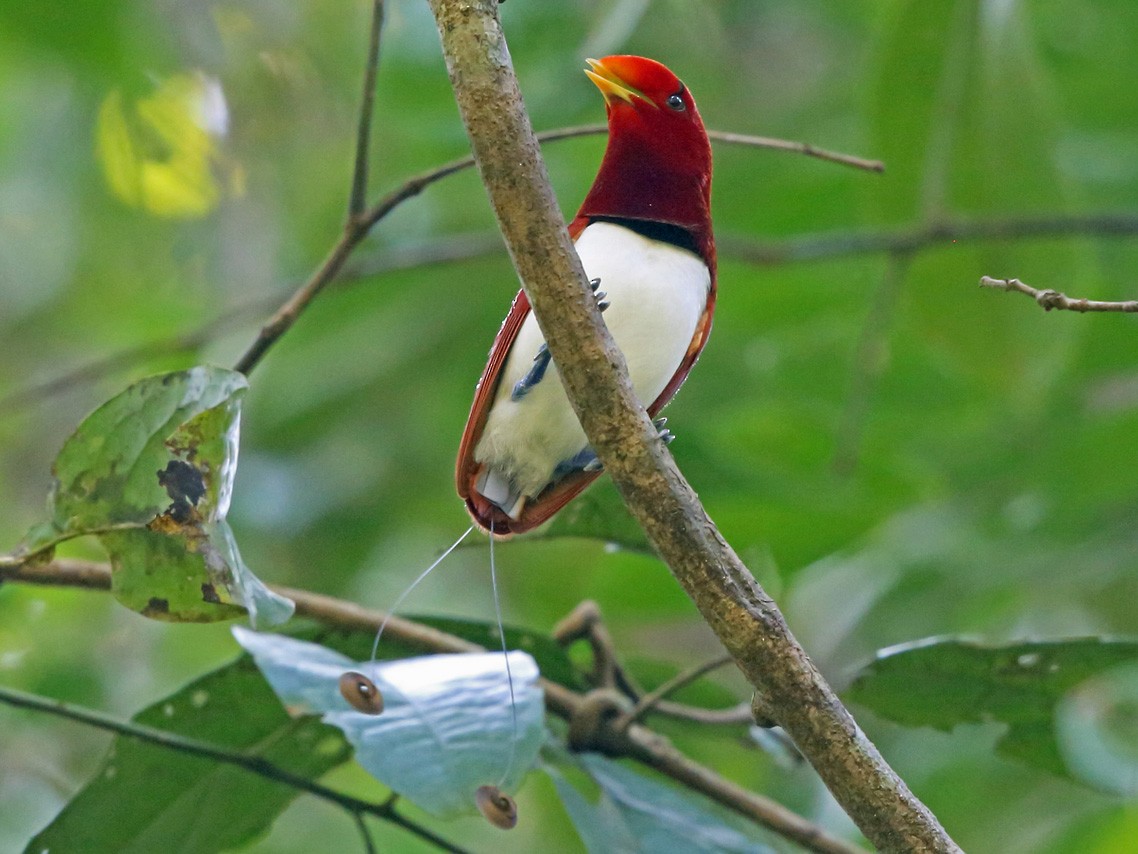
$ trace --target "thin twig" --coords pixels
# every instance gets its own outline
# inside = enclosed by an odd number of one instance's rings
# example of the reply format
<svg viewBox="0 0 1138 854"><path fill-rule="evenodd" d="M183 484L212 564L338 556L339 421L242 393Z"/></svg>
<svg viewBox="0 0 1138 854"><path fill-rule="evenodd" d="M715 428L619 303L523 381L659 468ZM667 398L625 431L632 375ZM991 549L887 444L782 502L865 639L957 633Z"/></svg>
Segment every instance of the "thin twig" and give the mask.
<svg viewBox="0 0 1138 854"><path fill-rule="evenodd" d="M351 252L366 234L366 229L353 220L348 223L343 233L322 263L306 282L286 301L262 328L256 339L234 366L234 370L247 375L251 373L270 348L293 324L307 306L330 281L337 276Z"/></svg>
<svg viewBox="0 0 1138 854"><path fill-rule="evenodd" d="M160 747L230 765L336 804L355 815L370 814L397 825L446 851L459 852L463 850L415 822L400 815L385 805L365 801L336 791L278 766L261 756L228 750L178 734L130 721L124 721L98 711L0 686L0 702L57 716Z"/></svg>
<svg viewBox="0 0 1138 854"><path fill-rule="evenodd" d="M837 164L877 173L884 172L885 164L878 160L867 159L824 149L809 143L793 141L770 137L749 135L722 131L708 130L708 138L714 142L795 153ZM544 132L536 134L537 139L542 142L607 133L607 124L590 124Z"/></svg>
<svg viewBox="0 0 1138 854"><path fill-rule="evenodd" d="M222 315L192 331L130 347L79 366L55 377L14 391L0 399L0 417L11 415L23 408L120 370L125 370L146 359L197 349L279 304L280 296L274 293L240 303ZM446 264L504 252L499 234L488 232L447 236L426 243L387 247L356 262L347 264L332 286L339 287L393 272L431 265Z"/></svg>
<svg viewBox="0 0 1138 854"><path fill-rule="evenodd" d="M257 338L235 365L234 370L249 374L279 338L285 334L316 295L337 276L349 255L375 225L403 202L417 195L430 185L475 165L474 157L460 158L412 177L375 204L350 219L340 237L320 266L264 326ZM885 168L875 162L823 150L807 144L712 131L709 137L726 143L796 152L810 156L874 171ZM535 135L540 143L606 133L605 125L586 125L552 130Z"/></svg>
<svg viewBox="0 0 1138 854"><path fill-rule="evenodd" d="M368 164L371 122L373 114L373 110L380 45L380 39L384 16L384 0L373 0L369 42L357 131L355 158L349 205L349 219L355 219L365 208L368 181Z"/></svg>
<svg viewBox="0 0 1138 854"><path fill-rule="evenodd" d="M589 643L593 660L593 671L589 676L590 681L595 687L616 688L616 672L619 667L612 639L603 620L597 603L589 599L580 603L564 618L555 625L551 633L552 637L561 645L567 647L577 640L585 640Z"/></svg>
<svg viewBox="0 0 1138 854"><path fill-rule="evenodd" d="M652 768L733 811L818 854L858 854L863 850L828 833L770 798L742 788L682 754L657 732L637 723L618 733L610 720L601 720L596 739L610 755L626 756ZM69 587L103 591L110 590L111 576L107 564L73 559L57 559L48 563L0 568L0 581ZM340 630L360 632L372 636L386 616L348 601L293 588L271 586L274 591L295 601L297 615ZM426 651L445 653L484 651L481 646L414 621L392 615L386 624L385 633ZM571 721L584 707L586 698L558 683L544 679L540 680L548 712ZM394 803L390 798L383 807Z"/></svg>
<svg viewBox="0 0 1138 854"><path fill-rule="evenodd" d="M700 678L707 673L730 663L734 660L731 655L726 654L683 671L663 683L654 690L643 695L632 709L624 715L614 724L619 728L626 728L633 723L640 721L666 697Z"/></svg>
<svg viewBox="0 0 1138 854"><path fill-rule="evenodd" d="M377 854L377 851L368 828L365 821L365 815L359 812L355 812L353 817L359 831L364 848L365 854Z"/></svg>
<svg viewBox="0 0 1138 854"><path fill-rule="evenodd" d="M1102 301L1071 298L1060 292L1048 289L1041 290L1030 286L1017 279L998 279L983 275L979 283L981 287L1007 291L1012 291L1027 295L1033 299L1046 311L1054 309L1084 313L1091 312L1138 313L1138 300L1120 301Z"/></svg>
<svg viewBox="0 0 1138 854"><path fill-rule="evenodd" d="M749 702L743 702L731 707L720 709L709 709L671 701L661 700L655 704L655 712L662 716L710 726L735 726L754 723Z"/></svg>
<svg viewBox="0 0 1138 854"><path fill-rule="evenodd" d="M718 131L709 131L708 136L712 141L795 153L833 163L871 172L881 173L885 171L885 165L881 160L868 159L824 149L805 142L791 141L769 137L747 135Z"/></svg>

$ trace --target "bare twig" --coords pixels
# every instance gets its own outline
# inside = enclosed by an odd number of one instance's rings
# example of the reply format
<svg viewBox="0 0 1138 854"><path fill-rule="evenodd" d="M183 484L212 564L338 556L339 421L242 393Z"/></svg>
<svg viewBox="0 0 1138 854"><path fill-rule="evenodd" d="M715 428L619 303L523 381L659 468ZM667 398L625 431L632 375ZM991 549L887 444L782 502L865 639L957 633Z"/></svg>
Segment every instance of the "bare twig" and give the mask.
<svg viewBox="0 0 1138 854"><path fill-rule="evenodd" d="M612 639L603 620L597 603L591 600L585 600L579 604L553 628L552 637L563 646L568 646L577 640L584 639L589 643L593 659L593 672L588 676L593 686L606 687L617 687L617 672L619 668Z"/></svg>
<svg viewBox="0 0 1138 854"><path fill-rule="evenodd" d="M643 695L632 709L624 715L614 724L619 728L625 728L633 723L640 721L666 697L700 678L704 675L734 661L731 655L723 655L683 671L660 685L654 690Z"/></svg>
<svg viewBox="0 0 1138 854"><path fill-rule="evenodd" d="M655 706L655 711L662 716L710 726L735 726L754 723L749 702L743 702L731 707L719 709L709 709L661 699Z"/></svg>
<svg viewBox="0 0 1138 854"><path fill-rule="evenodd" d="M591 600L585 600L577 605L569 614L554 626L551 635L560 645L567 646L578 640L587 640L593 655L593 672L587 676L591 684L601 688L616 689L639 704L646 693L621 663L611 636L603 619L598 604ZM707 709L656 698L652 708L662 716L713 726L746 724L753 722L749 703L742 703L727 709ZM679 686L674 684L667 691L676 690Z"/></svg>
<svg viewBox="0 0 1138 854"><path fill-rule="evenodd" d="M885 171L885 164L879 160L868 159L824 149L809 143L771 137L742 134L724 131L708 130L708 136L713 142L794 153L861 170L880 173ZM540 132L535 136L542 143L580 137L607 134L607 124L587 124Z"/></svg>
<svg viewBox="0 0 1138 854"><path fill-rule="evenodd" d="M858 854L862 849L835 837L775 801L734 784L682 754L656 732L637 723L618 733L610 719L597 721L599 728L592 735L595 745L613 755L628 757L648 766L737 813L819 854ZM385 615L350 602L298 589L275 586L271 589L295 601L297 615L340 630L361 632L371 637L385 619ZM0 568L0 581L81 588L102 591L111 589L110 567L102 563L68 559L59 559L46 563ZM386 623L385 633L423 651L444 653L484 651L482 646L404 618L391 616ZM542 678L541 683L548 711L570 721L585 710L586 698L560 684ZM387 809L394 801L390 800L382 805Z"/></svg>
<svg viewBox="0 0 1138 854"><path fill-rule="evenodd" d="M0 417L11 415L20 409L117 371L127 369L146 359L199 348L252 318L272 309L280 301L276 293L241 303L223 315L191 331L127 348L79 366L54 378L27 386L0 398ZM388 247L357 262L347 264L332 286L338 287L392 272L433 265L453 263L504 251L498 233L454 234L425 243Z"/></svg>
<svg viewBox="0 0 1138 854"><path fill-rule="evenodd" d="M337 276L350 254L376 224L403 202L417 195L430 185L474 165L474 157L463 157L410 178L371 207L350 218L342 234L321 265L264 326L257 338L235 365L234 370L249 374L273 345L292 325L316 295ZM797 152L822 159L877 171L876 162L823 150L808 144L719 132L708 132L712 138L729 143ZM537 135L538 141L547 142L605 133L605 125L588 125L552 130Z"/></svg>
<svg viewBox="0 0 1138 854"><path fill-rule="evenodd" d="M368 164L371 122L372 118L380 47L380 40L384 15L384 0L373 0L367 59L365 65L364 83L358 122L355 157L349 204L349 219L354 219L365 209L368 182Z"/></svg>
<svg viewBox="0 0 1138 854"><path fill-rule="evenodd" d="M365 854L378 854L369 830L366 824L365 817L362 813L356 813L352 814L361 837L361 840L364 847Z"/></svg>
<svg viewBox="0 0 1138 854"><path fill-rule="evenodd" d="M341 793L279 767L261 756L228 750L171 732L130 721L124 721L98 711L0 686L0 702L68 719L160 747L230 765L338 805L357 817L370 814L399 826L443 850L460 853L464 851L416 822L400 815L386 804L376 804Z"/></svg>
<svg viewBox="0 0 1138 854"><path fill-rule="evenodd" d="M881 160L868 159L823 149L808 143L758 136L754 136L717 131L709 131L708 136L714 141L795 153L833 163L871 172L881 173L885 171L885 165Z"/></svg>
<svg viewBox="0 0 1138 854"><path fill-rule="evenodd" d="M431 0L455 94L487 190L514 263L545 336L567 394L592 446L651 542L749 680L770 701L775 716L866 836L882 850L959 851L935 817L905 785L859 728L792 635L780 612L721 536L671 458L631 387L624 358L608 333L566 231L520 93L493 0Z"/></svg>
<svg viewBox="0 0 1138 854"><path fill-rule="evenodd" d="M978 281L981 287L1021 293L1033 298L1046 312L1055 309L1084 313L1094 312L1138 313L1138 300L1120 301L1102 301L1082 299L1073 299L1058 291L1047 289L1041 290L1030 286L1017 279L1000 279L984 276Z"/></svg>

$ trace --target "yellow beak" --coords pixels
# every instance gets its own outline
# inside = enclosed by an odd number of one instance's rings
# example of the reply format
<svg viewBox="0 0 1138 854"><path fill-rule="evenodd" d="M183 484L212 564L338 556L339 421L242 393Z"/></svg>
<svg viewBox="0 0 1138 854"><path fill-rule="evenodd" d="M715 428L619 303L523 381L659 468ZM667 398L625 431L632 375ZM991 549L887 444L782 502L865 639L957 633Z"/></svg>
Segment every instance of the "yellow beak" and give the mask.
<svg viewBox="0 0 1138 854"><path fill-rule="evenodd" d="M626 83L613 71L600 61L593 59L585 59L591 69L586 69L585 73L600 90L606 102L611 105L622 100L632 105L636 97L651 103Z"/></svg>

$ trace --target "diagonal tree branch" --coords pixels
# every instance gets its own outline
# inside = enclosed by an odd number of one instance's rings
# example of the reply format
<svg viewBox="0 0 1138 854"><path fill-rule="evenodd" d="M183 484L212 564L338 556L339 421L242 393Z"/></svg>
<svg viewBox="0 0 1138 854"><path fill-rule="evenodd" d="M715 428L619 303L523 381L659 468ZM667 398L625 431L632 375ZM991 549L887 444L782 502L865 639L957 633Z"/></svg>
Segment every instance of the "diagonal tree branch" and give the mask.
<svg viewBox="0 0 1138 854"><path fill-rule="evenodd" d="M556 204L512 68L494 0L431 0L451 81L479 168L512 258L543 331L567 393L591 443L647 536L772 712L866 836L883 851L958 851L958 847L868 740L792 636L779 610L724 540L677 469L632 390L622 356L605 328Z"/></svg>

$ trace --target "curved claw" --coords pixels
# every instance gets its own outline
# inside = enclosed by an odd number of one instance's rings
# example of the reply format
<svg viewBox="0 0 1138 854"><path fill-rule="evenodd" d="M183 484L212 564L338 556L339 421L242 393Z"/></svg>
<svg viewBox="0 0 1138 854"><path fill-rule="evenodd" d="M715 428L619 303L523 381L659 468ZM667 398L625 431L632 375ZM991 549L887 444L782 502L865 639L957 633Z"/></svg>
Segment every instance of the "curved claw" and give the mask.
<svg viewBox="0 0 1138 854"><path fill-rule="evenodd" d="M601 282L600 278L595 278L589 281L589 285L594 294L599 311L603 312L611 305L607 299L608 294L604 291L599 290Z"/></svg>

